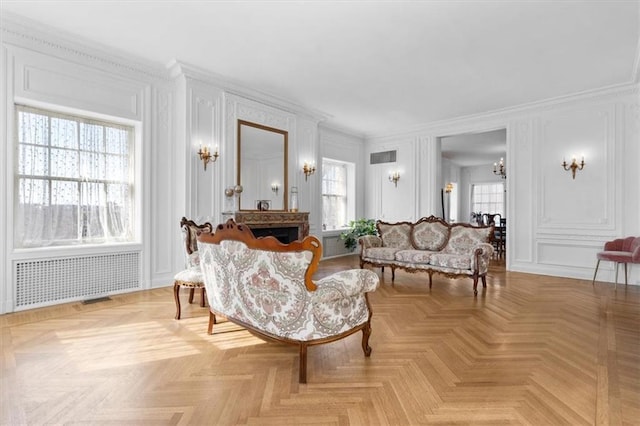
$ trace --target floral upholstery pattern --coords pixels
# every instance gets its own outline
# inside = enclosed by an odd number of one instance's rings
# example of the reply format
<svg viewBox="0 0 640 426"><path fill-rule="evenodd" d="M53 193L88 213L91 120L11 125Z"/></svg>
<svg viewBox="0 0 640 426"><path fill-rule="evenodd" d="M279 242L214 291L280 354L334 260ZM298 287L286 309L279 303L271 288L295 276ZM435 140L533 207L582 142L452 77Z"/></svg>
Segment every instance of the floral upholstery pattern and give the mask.
<svg viewBox="0 0 640 426"><path fill-rule="evenodd" d="M378 222L378 232L382 240L382 245L385 247L401 249L408 249L412 248L411 240L410 236L412 227L411 223L404 223L390 224Z"/></svg>
<svg viewBox="0 0 640 426"><path fill-rule="evenodd" d="M373 259L390 261L394 261L396 258L396 254L399 250L395 248L383 247L374 247L366 249L365 248L364 257Z"/></svg>
<svg viewBox="0 0 640 426"><path fill-rule="evenodd" d="M212 310L245 323L258 329L277 336L300 341L308 341L338 335L368 321L370 315L364 292L375 291L379 281L377 274L367 270L353 270L339 272L317 281L315 291L308 291L304 282L305 273L312 259L311 252L276 252L249 248L245 243L233 240L224 240L217 244L200 243L201 263L209 303Z"/></svg>
<svg viewBox="0 0 640 426"><path fill-rule="evenodd" d="M490 243L494 226L476 227L466 224L448 224L435 216L419 219L416 223L401 222L395 223L377 222L379 236L369 236L360 238L360 263L361 269L366 264L381 267L391 266L393 282L396 267L414 272L419 270L429 272L429 284L431 288L433 273L442 273L448 276L466 275L473 279L473 289L476 294L478 279L482 279L483 286L486 286L486 275L494 249Z"/></svg>
<svg viewBox="0 0 640 426"><path fill-rule="evenodd" d="M434 252L425 250L401 250L396 252L395 260L406 263L411 264L430 264L430 259Z"/></svg>
<svg viewBox="0 0 640 426"><path fill-rule="evenodd" d="M445 245L449 237L449 227L443 223L437 222L420 221L413 226L411 236L412 242L414 247L420 250L440 251Z"/></svg>
<svg viewBox="0 0 640 426"><path fill-rule="evenodd" d="M473 254L478 245L490 241L490 237L493 231L493 227L472 227L454 226L451 230L451 234L444 252L453 254L464 255L469 255Z"/></svg>

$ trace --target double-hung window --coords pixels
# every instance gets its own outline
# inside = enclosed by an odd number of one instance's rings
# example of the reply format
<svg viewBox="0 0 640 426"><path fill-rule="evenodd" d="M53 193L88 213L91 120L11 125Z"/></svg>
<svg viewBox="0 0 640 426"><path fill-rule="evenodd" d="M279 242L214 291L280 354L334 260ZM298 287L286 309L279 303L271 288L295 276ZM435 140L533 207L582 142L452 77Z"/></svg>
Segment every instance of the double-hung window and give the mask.
<svg viewBox="0 0 640 426"><path fill-rule="evenodd" d="M349 198L350 191L349 188L354 186L349 179L353 179L355 164L324 158L322 165L322 195L323 217L323 229L327 230L338 229L346 227L351 219L353 221L353 213Z"/></svg>
<svg viewBox="0 0 640 426"><path fill-rule="evenodd" d="M134 127L100 121L22 106L16 106L17 127L17 147L14 234L15 247L38 247L54 245L92 244L133 241L134 237L133 211L134 207Z"/></svg>
<svg viewBox="0 0 640 426"><path fill-rule="evenodd" d="M471 190L471 211L475 213L498 213L504 217L504 183L473 184Z"/></svg>

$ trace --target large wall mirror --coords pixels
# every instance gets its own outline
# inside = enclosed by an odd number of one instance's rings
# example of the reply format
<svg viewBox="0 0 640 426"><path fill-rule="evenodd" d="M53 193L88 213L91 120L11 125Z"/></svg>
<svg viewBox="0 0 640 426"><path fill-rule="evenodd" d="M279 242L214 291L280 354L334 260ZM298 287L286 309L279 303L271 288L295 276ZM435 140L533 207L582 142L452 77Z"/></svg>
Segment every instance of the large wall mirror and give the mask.
<svg viewBox="0 0 640 426"><path fill-rule="evenodd" d="M238 206L239 210L287 210L287 172L288 132L258 124L241 120L238 120L238 153L237 176L238 182L243 187Z"/></svg>

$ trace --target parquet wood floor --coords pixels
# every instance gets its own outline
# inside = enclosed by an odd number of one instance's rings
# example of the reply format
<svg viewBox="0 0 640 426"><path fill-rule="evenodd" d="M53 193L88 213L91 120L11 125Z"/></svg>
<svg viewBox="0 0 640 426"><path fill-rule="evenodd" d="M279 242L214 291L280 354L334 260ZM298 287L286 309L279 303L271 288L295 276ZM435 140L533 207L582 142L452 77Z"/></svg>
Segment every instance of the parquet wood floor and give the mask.
<svg viewBox="0 0 640 426"><path fill-rule="evenodd" d="M451 280L435 275L433 288L429 291L427 275L397 272L394 286L390 282L390 272L386 270L381 286L370 298L373 308L372 357L364 358L360 345L360 333L334 343L309 348L307 385L298 384L298 350L293 346L263 342L231 323L218 324L215 335L207 335L207 309L183 303L183 320L176 321L171 287L117 296L111 300L89 305L75 303L0 316L2 351L1 422L5 425L275 425L296 424L332 425L511 424L536 425L640 424L640 287L610 284L508 272L495 261L488 279L488 288L474 297L470 279ZM357 265L357 258L352 256L322 262L319 276Z"/></svg>

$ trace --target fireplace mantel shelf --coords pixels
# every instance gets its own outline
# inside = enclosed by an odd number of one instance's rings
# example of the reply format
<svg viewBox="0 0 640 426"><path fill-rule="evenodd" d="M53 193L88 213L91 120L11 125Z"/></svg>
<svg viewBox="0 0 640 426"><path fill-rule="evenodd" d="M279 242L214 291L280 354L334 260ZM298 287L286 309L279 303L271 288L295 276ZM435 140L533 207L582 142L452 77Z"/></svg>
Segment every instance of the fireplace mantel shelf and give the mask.
<svg viewBox="0 0 640 426"><path fill-rule="evenodd" d="M270 231L274 231L285 228L297 228L297 239L301 240L309 234L309 220L308 222L309 212L266 211L236 211L234 214L235 223L243 223L253 230L265 230L262 232L253 232L257 234L269 235Z"/></svg>

